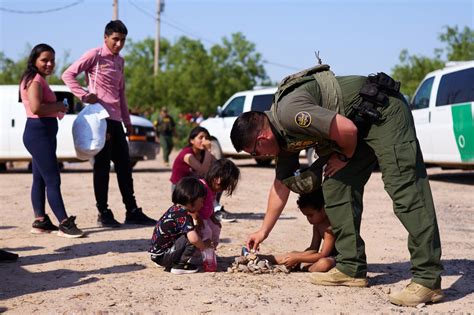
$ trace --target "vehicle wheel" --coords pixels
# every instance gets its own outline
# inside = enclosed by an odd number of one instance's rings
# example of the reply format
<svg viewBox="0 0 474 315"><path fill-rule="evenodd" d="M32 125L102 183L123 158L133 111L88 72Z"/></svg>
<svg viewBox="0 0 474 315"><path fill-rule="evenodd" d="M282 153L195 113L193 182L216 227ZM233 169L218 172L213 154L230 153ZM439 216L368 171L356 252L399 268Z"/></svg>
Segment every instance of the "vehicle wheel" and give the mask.
<svg viewBox="0 0 474 315"><path fill-rule="evenodd" d="M7 169L7 164L5 163L0 163L0 172L5 172Z"/></svg>
<svg viewBox="0 0 474 315"><path fill-rule="evenodd" d="M306 150L306 155L308 163L308 166L312 165L316 160L317 159L317 155L315 153L314 148L310 148Z"/></svg>
<svg viewBox="0 0 474 315"><path fill-rule="evenodd" d="M212 137L211 138L211 152L213 156L217 159L221 159L223 156L222 150L218 140L216 138Z"/></svg>
<svg viewBox="0 0 474 315"><path fill-rule="evenodd" d="M259 158L254 160L256 161L256 162L258 166L265 167L266 167L270 166L271 162L272 162L273 158Z"/></svg>

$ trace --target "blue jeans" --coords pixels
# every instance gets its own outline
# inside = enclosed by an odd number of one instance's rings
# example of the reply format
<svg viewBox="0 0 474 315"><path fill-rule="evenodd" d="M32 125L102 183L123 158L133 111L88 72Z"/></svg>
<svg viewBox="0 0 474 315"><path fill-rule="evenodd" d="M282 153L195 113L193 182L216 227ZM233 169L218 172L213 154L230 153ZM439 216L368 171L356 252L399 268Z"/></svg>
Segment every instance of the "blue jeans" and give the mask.
<svg viewBox="0 0 474 315"><path fill-rule="evenodd" d="M59 222L63 221L67 216L60 188L61 182L56 153L57 142L56 137L58 129L58 123L56 118L46 117L48 118L28 118L26 124L23 136L23 142L27 150L32 156L32 163L33 181L31 191L31 198L35 217L41 217L45 215L45 194L49 204Z"/></svg>

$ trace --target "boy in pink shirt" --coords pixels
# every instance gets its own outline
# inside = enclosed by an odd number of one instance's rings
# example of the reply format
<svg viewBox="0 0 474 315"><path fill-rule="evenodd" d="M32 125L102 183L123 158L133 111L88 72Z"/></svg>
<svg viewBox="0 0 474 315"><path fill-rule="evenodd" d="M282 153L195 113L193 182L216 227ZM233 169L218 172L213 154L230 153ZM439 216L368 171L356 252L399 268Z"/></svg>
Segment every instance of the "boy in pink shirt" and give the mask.
<svg viewBox="0 0 474 315"><path fill-rule="evenodd" d="M122 122L130 133L132 127L125 93L124 60L119 54L124 45L128 31L125 25L119 20L108 22L105 28L103 46L89 50L75 62L63 73L62 78L65 83L77 97L87 104L99 103L108 111L106 142L104 148L94 157L94 189L97 207L99 212L98 219L99 226L110 227L120 227L120 223L116 221L112 212L108 207L108 190L110 166L110 162L113 161L123 201L126 208L125 224L155 225L156 221L146 216L138 206L135 200L128 145ZM85 72L88 90L82 88L76 78L81 72Z"/></svg>

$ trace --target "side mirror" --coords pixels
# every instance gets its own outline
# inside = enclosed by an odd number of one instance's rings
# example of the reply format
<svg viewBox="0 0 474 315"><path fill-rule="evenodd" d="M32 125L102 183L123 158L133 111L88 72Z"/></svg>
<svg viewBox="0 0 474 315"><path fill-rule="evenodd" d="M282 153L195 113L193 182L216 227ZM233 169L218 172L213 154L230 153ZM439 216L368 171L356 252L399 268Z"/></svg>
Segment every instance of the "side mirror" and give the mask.
<svg viewBox="0 0 474 315"><path fill-rule="evenodd" d="M222 106L218 106L217 109L217 115L220 117L222 117L223 110Z"/></svg>

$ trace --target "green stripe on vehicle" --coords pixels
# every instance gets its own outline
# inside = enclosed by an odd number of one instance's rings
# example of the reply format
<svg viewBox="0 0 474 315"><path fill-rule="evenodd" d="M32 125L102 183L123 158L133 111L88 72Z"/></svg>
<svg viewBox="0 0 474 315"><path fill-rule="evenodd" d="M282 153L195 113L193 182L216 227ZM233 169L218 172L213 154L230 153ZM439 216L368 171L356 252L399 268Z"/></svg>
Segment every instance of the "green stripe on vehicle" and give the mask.
<svg viewBox="0 0 474 315"><path fill-rule="evenodd" d="M461 160L464 161L474 160L474 123L472 107L472 103L465 103L467 104L453 105L452 109L453 129L457 146L461 157Z"/></svg>

